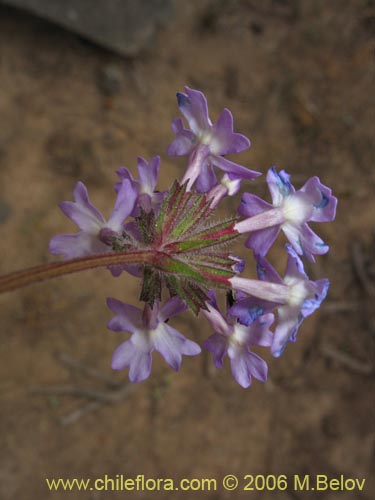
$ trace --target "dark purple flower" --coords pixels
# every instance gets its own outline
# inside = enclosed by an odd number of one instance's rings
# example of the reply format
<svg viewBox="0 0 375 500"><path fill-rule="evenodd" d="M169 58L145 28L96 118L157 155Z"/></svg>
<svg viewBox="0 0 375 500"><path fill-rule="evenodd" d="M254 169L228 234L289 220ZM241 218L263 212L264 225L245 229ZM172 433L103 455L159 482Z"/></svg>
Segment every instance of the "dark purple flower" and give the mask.
<svg viewBox="0 0 375 500"><path fill-rule="evenodd" d="M64 214L68 217L79 227L80 231L74 234L64 234L55 236L51 239L49 247L50 252L54 254L62 254L68 259L92 255L112 251L112 247L111 243L114 238L121 236L124 221L130 215L133 210L137 195L129 180L123 180L118 190L116 204L108 221L106 221L101 213L91 203L89 198L87 189L82 182L78 182L74 190L74 202L64 201L59 205Z"/></svg>
<svg viewBox="0 0 375 500"><path fill-rule="evenodd" d="M296 191L290 182L290 176L282 170L279 174L273 166L267 173L267 181L272 198L273 205L252 194L246 193L242 196L241 204L238 210L240 214L248 218L236 224L235 229L242 233L251 232L246 242L246 246L253 249L256 254L265 256L280 231L283 231L296 252L314 262L314 255L325 254L330 248L309 228L307 221L319 222L332 221L336 215L337 198L331 194L331 189L321 183L318 177L311 177L300 190Z"/></svg>
<svg viewBox="0 0 375 500"><path fill-rule="evenodd" d="M189 155L189 163L182 182L188 181L189 191L196 180L197 192L209 192L218 182L212 167L215 166L229 175L233 175L240 179L253 179L261 174L224 158L224 155L240 152L250 147L250 142L244 135L233 132L233 116L227 108L223 110L217 122L213 125L208 115L208 110L206 98L202 92L185 87L186 94L177 93L178 106L188 122L190 129L185 129L181 119L176 119L172 124L172 129L177 138L168 146L167 154L171 156L180 156Z"/></svg>
<svg viewBox="0 0 375 500"><path fill-rule="evenodd" d="M263 382L267 380L267 376L268 368L266 362L256 354L251 351L251 346L270 346L272 342L272 333L269 328L273 321L273 314L266 314L257 316L253 322L245 326L237 322L236 318L229 313L224 318L218 308L215 295L211 291L210 296L211 301L207 302L208 311L202 310L203 315L207 318L215 331L216 332L204 341L204 347L209 351L213 353L213 360L216 368L222 368L225 355L229 357L233 376L239 385L245 388L250 387L253 376Z"/></svg>
<svg viewBox="0 0 375 500"><path fill-rule="evenodd" d="M157 211L162 203L164 197L164 193L157 192L155 191L157 183L160 166L160 156L154 156L148 164L142 157L138 157L138 180L135 180L130 172L126 167L122 167L116 171L121 180L126 179L130 181L133 188L137 193L138 197L131 216L138 216L140 208L149 213L152 210ZM121 186L121 181L114 186L117 192Z"/></svg>
<svg viewBox="0 0 375 500"><path fill-rule="evenodd" d="M129 367L129 378L131 382L139 382L149 377L151 371L153 350L157 350L174 370L179 370L182 360L182 355L190 356L199 354L201 350L198 344L185 338L183 335L166 323L171 318L184 311L188 307L177 296L168 300L160 309L156 301L152 310L147 304L144 311L113 298L107 298L108 307L115 313L115 317L108 322L108 328L114 331L124 331L132 334L130 339L121 344L113 353L112 362L112 368L119 371Z"/></svg>

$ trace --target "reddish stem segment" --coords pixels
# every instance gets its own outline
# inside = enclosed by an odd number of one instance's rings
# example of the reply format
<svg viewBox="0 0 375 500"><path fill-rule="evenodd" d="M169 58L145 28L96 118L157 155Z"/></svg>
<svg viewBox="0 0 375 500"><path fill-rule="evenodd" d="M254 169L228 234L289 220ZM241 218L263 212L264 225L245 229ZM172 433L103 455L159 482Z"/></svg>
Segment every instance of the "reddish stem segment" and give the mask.
<svg viewBox="0 0 375 500"><path fill-rule="evenodd" d="M154 252L146 250L144 251L134 251L97 255L60 262L56 262L37 266L23 270L14 272L0 277L0 293L4 293L10 291L38 282L77 272L95 268L127 264L152 264L154 257Z"/></svg>

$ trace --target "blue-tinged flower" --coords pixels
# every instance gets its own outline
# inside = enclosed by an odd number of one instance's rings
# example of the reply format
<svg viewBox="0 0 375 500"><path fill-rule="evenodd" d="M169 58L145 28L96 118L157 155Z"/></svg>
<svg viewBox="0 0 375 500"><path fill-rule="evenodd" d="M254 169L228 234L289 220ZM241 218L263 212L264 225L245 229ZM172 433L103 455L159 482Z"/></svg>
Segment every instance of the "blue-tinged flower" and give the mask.
<svg viewBox="0 0 375 500"><path fill-rule="evenodd" d="M131 215L135 217L139 215L141 207L147 214L152 210L157 211L159 208L164 198L164 193L158 192L155 191L157 183L160 166L160 156L154 156L148 164L142 157L138 157L138 180L135 180L130 172L126 167L122 167L116 171L121 180L126 179L130 181L133 188L137 193L137 200ZM121 188L121 182L115 184L116 192Z"/></svg>
<svg viewBox="0 0 375 500"><path fill-rule="evenodd" d="M131 382L139 382L148 378L151 372L152 360L152 353L155 349L162 355L167 363L175 370L179 370L182 360L182 355L190 356L199 354L201 350L198 344L185 338L182 334L166 323L169 319L184 311L187 307L183 301L177 297L172 297L160 309L157 301L152 308L146 304L144 311L113 298L107 298L108 307L116 314L108 323L108 328L114 331L124 331L132 334L129 340L125 341L114 351L111 365L114 370L122 370L129 367L129 378Z"/></svg>
<svg viewBox="0 0 375 500"><path fill-rule="evenodd" d="M288 253L288 258L284 280L281 278L273 267L268 262L264 257L258 256L257 261L258 275L260 280L283 285L287 287L288 291L286 296L280 304L275 303L268 306L271 308L276 308L278 313L278 319L271 347L271 354L278 358L283 352L288 342L295 342L299 327L304 319L311 314L319 307L326 296L330 282L326 279L322 279L315 281L311 281L306 274L301 260L291 245L286 245L286 249ZM234 312L240 316L242 321L246 323L246 305L246 300L241 303L238 303ZM239 310L242 306L242 316Z"/></svg>
<svg viewBox="0 0 375 500"><path fill-rule="evenodd" d="M267 376L268 368L266 362L256 354L251 351L251 346L271 346L273 336L269 328L273 322L274 318L273 314L261 314L255 317L253 321L246 326L237 322L237 318L229 313L224 317L220 312L216 301L216 297L214 293L210 292L210 299L207 303L208 310L202 310L202 314L207 318L215 331L216 332L204 341L204 347L209 351L213 353L213 360L216 368L222 368L225 356L228 355L231 365L231 370L234 378L238 384L245 388L250 387L253 377L263 382L267 380Z"/></svg>
<svg viewBox="0 0 375 500"><path fill-rule="evenodd" d="M250 147L250 142L244 135L233 132L233 117L230 111L225 108L222 112L217 122L213 125L208 115L208 110L206 98L202 92L185 87L186 93L177 93L178 106L188 122L190 129L185 129L181 119L173 120L172 129L177 138L168 146L167 154L171 156L180 156L189 155L189 164L183 178L182 183L188 181L188 190L196 181L196 188L198 192L209 192L218 182L213 167L214 165L226 173L235 175L239 179L253 179L261 174L226 159L224 155L240 152Z"/></svg>
<svg viewBox="0 0 375 500"><path fill-rule="evenodd" d="M132 186L130 180L123 180L118 190L117 198L114 209L108 221L106 221L101 212L92 205L89 198L87 189L82 182L78 182L74 190L74 202L66 201L59 204L62 212L74 222L80 229L79 233L57 235L52 238L49 245L50 252L54 254L62 254L68 259L82 257L100 253L104 253L112 251L112 243L117 237L121 237L125 219L132 213L137 197L137 192Z"/></svg>
<svg viewBox="0 0 375 500"><path fill-rule="evenodd" d="M247 218L235 225L235 229L241 233L251 232L246 242L246 246L253 249L256 254L265 256L281 229L297 253L314 262L314 255L325 254L330 248L309 228L307 221L319 222L332 221L336 215L337 198L332 195L331 189L321 183L318 177L311 177L300 190L296 191L290 182L290 176L282 170L279 174L273 166L268 172L267 177L268 186L271 193L273 205L250 193L244 193L238 212Z"/></svg>

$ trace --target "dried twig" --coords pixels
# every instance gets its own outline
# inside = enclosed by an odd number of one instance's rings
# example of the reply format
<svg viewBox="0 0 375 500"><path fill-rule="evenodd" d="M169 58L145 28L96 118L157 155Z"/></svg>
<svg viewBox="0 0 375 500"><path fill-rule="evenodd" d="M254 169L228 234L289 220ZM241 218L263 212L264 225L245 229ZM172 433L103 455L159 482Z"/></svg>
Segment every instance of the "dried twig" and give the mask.
<svg viewBox="0 0 375 500"><path fill-rule="evenodd" d="M103 382L108 386L112 388L117 388L123 385L123 381L118 381L109 376L104 374L98 370L89 366L88 366L81 362L76 360L70 356L66 353L57 353L57 359L63 364L79 371L90 377L94 378Z"/></svg>
<svg viewBox="0 0 375 500"><path fill-rule="evenodd" d="M373 373L373 368L371 364L354 358L350 355L332 346L326 344L321 347L322 354L328 358L336 361L340 364L354 372L359 374L368 376Z"/></svg>

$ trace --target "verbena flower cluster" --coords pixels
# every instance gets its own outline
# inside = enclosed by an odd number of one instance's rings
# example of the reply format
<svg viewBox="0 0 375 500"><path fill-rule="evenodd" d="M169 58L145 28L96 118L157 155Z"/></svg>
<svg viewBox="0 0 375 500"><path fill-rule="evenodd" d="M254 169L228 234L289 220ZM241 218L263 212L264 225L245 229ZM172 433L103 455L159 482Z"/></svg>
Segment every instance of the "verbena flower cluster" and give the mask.
<svg viewBox="0 0 375 500"><path fill-rule="evenodd" d="M287 173L271 167L266 176L272 204L246 191L243 195L237 214L221 222L215 221L215 208L223 198L237 194L243 181L251 181L262 174L226 159L226 155L240 152L250 147L250 142L244 135L233 132L233 118L229 109L224 109L214 125L209 118L206 98L202 92L186 87L185 93L177 93L178 106L188 124L188 129L179 117L171 123L175 138L166 151L169 156L188 156L187 167L180 181L175 181L167 192L156 191L161 159L157 155L149 163L142 158L138 158L138 179L134 179L129 170L123 167L116 171L119 179L115 186L117 197L113 211L108 220L91 204L85 184L78 182L74 191L74 202L61 202L60 209L79 227L79 232L54 236L49 244L51 253L64 255L68 259L107 253L140 252L143 256L137 263L108 266L111 273L117 277L125 271L140 278L142 283L140 299L145 305L139 309L114 298L108 298L107 303L114 315L107 327L116 332L127 332L131 336L114 351L111 368L118 370L129 369L129 380L139 382L150 376L153 350L157 350L174 370L179 370L183 355L193 356L202 352L198 344L186 338L169 324L168 320L189 308L196 314L202 313L212 328L213 334L203 342L203 347L212 353L215 367L222 368L225 356L229 358L233 377L244 388L250 387L253 377L266 382L268 369L266 363L252 348L268 347L273 356L279 357L289 342L294 342L303 319L319 307L328 292L328 279L310 280L305 272L301 256L314 263L314 255L325 254L329 248L309 227L308 222L332 221L335 217L337 200L317 177L310 178L299 190L295 190ZM238 276L244 269L245 261L228 251L228 243L242 235L248 234L245 244L254 257L259 279L248 279ZM281 230L289 241L286 247L288 257L285 274L282 279L266 258L267 253ZM226 289L227 310L221 313L214 288Z"/></svg>

